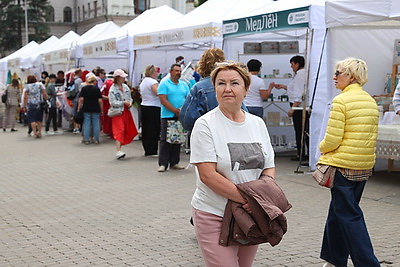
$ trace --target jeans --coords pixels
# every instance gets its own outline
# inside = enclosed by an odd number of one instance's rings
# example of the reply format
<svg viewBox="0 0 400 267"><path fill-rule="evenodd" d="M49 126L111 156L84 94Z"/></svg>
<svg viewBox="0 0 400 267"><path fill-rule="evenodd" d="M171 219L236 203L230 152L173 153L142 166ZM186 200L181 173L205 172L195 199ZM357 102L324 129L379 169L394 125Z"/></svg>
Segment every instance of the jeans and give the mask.
<svg viewBox="0 0 400 267"><path fill-rule="evenodd" d="M263 107L249 106L247 106L247 108L249 112L250 113L257 116L261 118L263 118L263 114L264 112Z"/></svg>
<svg viewBox="0 0 400 267"><path fill-rule="evenodd" d="M349 254L355 267L371 267L380 266L379 262L375 256L370 238L367 229L362 211L359 205L366 181L358 182L347 180L338 170L335 175L334 186L331 190L331 201L325 227L320 257L330 263L338 267L346 267Z"/></svg>
<svg viewBox="0 0 400 267"><path fill-rule="evenodd" d="M86 112L84 112L83 131L83 136L84 141L89 141L90 138L91 128L93 128L93 136L95 141L99 141L100 125L100 113Z"/></svg>

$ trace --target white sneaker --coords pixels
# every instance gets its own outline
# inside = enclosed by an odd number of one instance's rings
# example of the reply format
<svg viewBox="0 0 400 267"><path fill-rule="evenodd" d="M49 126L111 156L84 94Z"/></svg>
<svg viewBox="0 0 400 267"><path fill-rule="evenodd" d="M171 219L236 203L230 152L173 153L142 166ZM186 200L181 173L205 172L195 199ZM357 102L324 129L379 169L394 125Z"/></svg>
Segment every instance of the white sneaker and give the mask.
<svg viewBox="0 0 400 267"><path fill-rule="evenodd" d="M323 267L336 267L334 265L328 262L324 264Z"/></svg>
<svg viewBox="0 0 400 267"><path fill-rule="evenodd" d="M175 170L185 169L185 166L178 164L175 165L170 168L173 169L177 169Z"/></svg>
<svg viewBox="0 0 400 267"><path fill-rule="evenodd" d="M79 134L80 132L81 131L77 128L75 129L73 129L73 133L75 134Z"/></svg>
<svg viewBox="0 0 400 267"><path fill-rule="evenodd" d="M54 132L46 131L45 134L46 135L50 136L56 134Z"/></svg>
<svg viewBox="0 0 400 267"><path fill-rule="evenodd" d="M63 134L63 132L59 130L58 130L53 133L55 134Z"/></svg>
<svg viewBox="0 0 400 267"><path fill-rule="evenodd" d="M119 151L117 152L116 153L116 157L117 159L121 159L125 157L126 154L124 152L120 151Z"/></svg>
<svg viewBox="0 0 400 267"><path fill-rule="evenodd" d="M166 167L162 165L158 168L159 169L156 171L160 172L165 172L166 171Z"/></svg>

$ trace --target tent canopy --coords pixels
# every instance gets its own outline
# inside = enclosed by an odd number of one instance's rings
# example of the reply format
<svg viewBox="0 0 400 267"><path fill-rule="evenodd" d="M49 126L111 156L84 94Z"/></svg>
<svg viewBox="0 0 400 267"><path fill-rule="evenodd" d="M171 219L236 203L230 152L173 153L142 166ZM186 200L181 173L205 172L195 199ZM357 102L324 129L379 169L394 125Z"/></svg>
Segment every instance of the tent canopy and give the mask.
<svg viewBox="0 0 400 267"><path fill-rule="evenodd" d="M364 24L365 23L369 25L385 25L379 22L385 21L387 25L395 25L400 26L400 1L396 0L382 0L378 1L368 0L357 0L353 1L343 0L328 0L326 3L326 23L328 28L330 28L348 25ZM391 23L388 24L389 20Z"/></svg>
<svg viewBox="0 0 400 267"><path fill-rule="evenodd" d="M23 69L28 69L41 66L42 60L42 55L47 52L51 50L54 46L58 44L59 40L56 36L51 36L46 40L39 45L35 50L31 50L28 56L24 57L21 57L20 62L20 68Z"/></svg>
<svg viewBox="0 0 400 267"><path fill-rule="evenodd" d="M172 22L160 26L156 31L143 34L134 35L134 45L135 49L151 48L163 46L165 47L170 46L174 49L178 46L183 45L189 48L196 48L204 46L217 46L221 44L222 40L222 20L234 18L238 17L242 14L262 8L272 2L263 0L249 0L245 1L237 0L209 0L197 8L178 19Z"/></svg>
<svg viewBox="0 0 400 267"><path fill-rule="evenodd" d="M60 38L57 45L53 47L53 49L44 54L44 60L43 58L44 64L48 65L53 64L67 64L69 60L69 52L68 52L71 48L73 44L73 42L77 40L80 36L81 35L79 35L73 31L70 31Z"/></svg>
<svg viewBox="0 0 400 267"><path fill-rule="evenodd" d="M78 38L75 40L74 45L71 50L71 58L78 59L83 58L85 53L90 53L89 49L83 49L84 45L88 43L93 42L93 40L99 41L107 39L111 33L112 33L119 30L120 28L118 25L111 21L110 21L99 24L98 24L93 27Z"/></svg>
<svg viewBox="0 0 400 267"><path fill-rule="evenodd" d="M133 35L139 33L150 31L159 26L161 21L167 23L184 15L181 13L165 5L157 8L147 10L129 22L118 29L118 30L107 33L102 40L89 41L83 45L84 54L84 58L104 57L105 56L114 57L118 54L123 54L126 58L128 51L133 51Z"/></svg>

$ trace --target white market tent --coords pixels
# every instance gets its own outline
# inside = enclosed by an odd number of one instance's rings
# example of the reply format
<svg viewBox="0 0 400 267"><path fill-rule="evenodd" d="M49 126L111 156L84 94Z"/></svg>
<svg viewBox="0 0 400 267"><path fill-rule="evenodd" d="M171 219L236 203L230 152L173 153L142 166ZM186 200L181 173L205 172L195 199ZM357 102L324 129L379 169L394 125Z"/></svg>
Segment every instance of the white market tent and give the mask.
<svg viewBox="0 0 400 267"><path fill-rule="evenodd" d="M161 24L159 22L168 23L183 16L181 13L165 5L163 6L147 10L114 32L109 33L103 40L97 40L94 42L88 42L83 45L84 52L83 59L83 65L86 67L93 67L99 65L109 71L119 68L126 69L129 71L129 76L132 77L133 59L133 36L136 34L154 30L156 28ZM104 62L109 62L108 67L103 65Z"/></svg>
<svg viewBox="0 0 400 267"><path fill-rule="evenodd" d="M119 30L120 26L111 21L108 21L94 26L78 38L76 39L70 52L70 58L75 60L75 67L84 67L90 70L96 66L92 66L91 68L82 62L85 54L90 53L90 48L86 48L85 45L91 42L96 41L101 41L107 39L109 35ZM102 67L106 62L97 62L97 64L102 64Z"/></svg>
<svg viewBox="0 0 400 267"><path fill-rule="evenodd" d="M263 62L262 74L272 73L272 69L283 69L287 73L291 72L289 61L291 57L297 54L302 54L306 59L306 67L309 71L308 92L309 101L315 86L326 88L327 80L326 67L317 68L320 66L325 66L326 56L323 52L324 35L326 30L324 18L325 9L323 0L300 0L296 1L282 0L268 5L265 9L251 13L246 17L234 20L224 21L224 50L228 58L245 62L245 63L251 58L257 58ZM252 54L246 57L243 46L244 42L281 42L298 41L298 51L284 53L263 55ZM317 148L314 137L319 138L320 124L325 114L325 104L328 100L327 94L321 94L316 96L313 105L312 117L310 121L310 154L314 155ZM278 83L286 83L291 80L278 81ZM320 71L318 81L316 79L318 71ZM310 165L314 162L310 157ZM317 128L315 122L320 122ZM275 88L273 94L277 92ZM322 108L320 103L324 103Z"/></svg>
<svg viewBox="0 0 400 267"><path fill-rule="evenodd" d="M52 50L48 51L42 55L43 57L44 70L48 71L50 73L55 73L60 70L66 71L70 69L73 63L70 58L70 51L73 47L73 43L81 36L73 31L70 31L59 39L58 43L54 46Z"/></svg>
<svg viewBox="0 0 400 267"><path fill-rule="evenodd" d="M155 31L134 35L134 48L136 52L135 69L135 76L139 75L146 65L153 64L160 66L163 72L167 72L170 65L175 62L175 58L180 55L184 56L186 63L193 60L198 60L204 50L210 47L222 47L222 20L238 17L242 14L258 9L267 5L273 1L257 0L249 0L245 1L239 0L210 0L173 22L162 25ZM161 52L161 56L154 57L154 53L159 56Z"/></svg>
<svg viewBox="0 0 400 267"><path fill-rule="evenodd" d="M395 39L400 39L400 1L394 0L384 0L380 1L366 0L357 0L353 1L345 0L328 0L326 3L326 25L328 29L328 45L329 64L328 69L332 72L336 61L350 56L361 58L367 62L368 68L369 81L363 88L373 95L378 95L384 93L383 88L385 84L386 75L392 72L392 64L393 60Z"/></svg>
<svg viewBox="0 0 400 267"><path fill-rule="evenodd" d="M39 45L35 50L30 51L29 55L24 57L20 57L20 63L19 68L22 70L27 72L27 73L36 75L37 77L41 77L40 76L41 71L43 71L42 60L42 54L46 53L46 52L51 50L58 43L59 39L55 36L51 36L46 40Z"/></svg>
<svg viewBox="0 0 400 267"><path fill-rule="evenodd" d="M8 70L12 73L16 72L20 77L21 73L21 72L19 68L20 63L20 57L28 56L30 52L39 46L39 44L34 41L31 41L26 45L21 48L8 56L0 60L0 82L4 83L5 84L6 82Z"/></svg>
<svg viewBox="0 0 400 267"><path fill-rule="evenodd" d="M229 57L238 58L243 51L243 41L280 41L295 40L299 41L300 50L306 57L306 67L309 71L308 92L308 99L312 106L312 113L310 121L310 165L312 169L319 157L318 145L325 132L322 122L327 121L329 103L339 91L335 88L332 80L335 62L348 57L358 57L363 59L367 62L369 69L369 81L363 88L372 95L384 93L384 84L386 75L392 71L394 40L400 38L400 3L395 0L386 0L377 2L372 0L320 0L313 1L301 0L297 1L281 0L256 13L237 20L224 21L224 49ZM266 24L262 27L257 27L257 22L269 17L277 18L278 24ZM248 24L246 29L246 22L251 21L256 24ZM298 18L297 26L292 22ZM311 102L315 90L315 98ZM275 61L268 64L275 64Z"/></svg>

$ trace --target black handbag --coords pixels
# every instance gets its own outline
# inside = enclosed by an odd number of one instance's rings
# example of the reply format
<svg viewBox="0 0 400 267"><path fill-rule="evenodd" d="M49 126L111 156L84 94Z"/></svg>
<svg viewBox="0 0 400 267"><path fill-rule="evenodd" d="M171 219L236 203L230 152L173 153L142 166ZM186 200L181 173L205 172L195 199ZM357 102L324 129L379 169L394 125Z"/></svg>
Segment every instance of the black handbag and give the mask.
<svg viewBox="0 0 400 267"><path fill-rule="evenodd" d="M44 111L48 110L49 106L47 101L45 100L43 101L41 101L40 104L40 109Z"/></svg>
<svg viewBox="0 0 400 267"><path fill-rule="evenodd" d="M78 110L80 111L75 112L74 116L73 118L75 123L82 124L84 120L84 117L82 109Z"/></svg>

